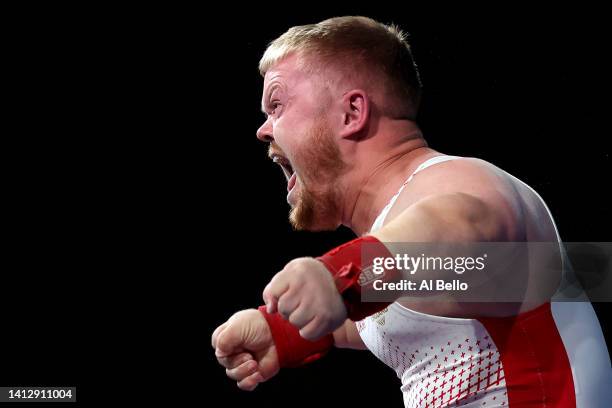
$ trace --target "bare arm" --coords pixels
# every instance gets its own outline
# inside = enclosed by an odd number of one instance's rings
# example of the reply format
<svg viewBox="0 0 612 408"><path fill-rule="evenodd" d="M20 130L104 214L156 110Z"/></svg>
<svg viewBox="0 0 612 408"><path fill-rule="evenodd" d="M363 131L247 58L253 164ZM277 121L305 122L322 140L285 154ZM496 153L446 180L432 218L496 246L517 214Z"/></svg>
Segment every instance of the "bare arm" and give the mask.
<svg viewBox="0 0 612 408"><path fill-rule="evenodd" d="M342 348L347 348L361 350L366 350L367 348L363 342L359 334L355 323L349 319L347 319L344 324L337 329L333 333L334 339L334 343L335 347Z"/></svg>
<svg viewBox="0 0 612 408"><path fill-rule="evenodd" d="M516 227L519 216L508 209L503 202L497 205L493 204L496 198L482 198L463 193L449 193L428 196L402 212L380 230L371 234L383 242L439 242L454 243L519 241L525 238L518 235L522 229ZM405 298L409 303L425 301L418 306L427 309L420 309L426 313L447 316L470 318L485 315L507 315L515 313L516 305L509 303L488 303L486 309L476 302L465 302L456 297L458 293L450 291L438 295L438 302L429 302L425 299L420 299L417 292L414 297ZM488 293L496 286L511 287L503 282L511 283L516 276L501 268L494 275L466 274L462 279L472 287L472 282L480 282L478 286L481 293ZM441 277L430 271L428 277L433 278Z"/></svg>
<svg viewBox="0 0 612 408"><path fill-rule="evenodd" d="M380 230L371 234L383 242L470 242L506 241L511 238L512 217L504 211L496 208L493 204L471 194L458 192L428 196L405 210Z"/></svg>
<svg viewBox="0 0 612 408"><path fill-rule="evenodd" d="M440 240L465 241L473 242L503 240L508 239L508 228L505 224L509 221L507 215L496 211L483 201L473 196L461 193L452 193L443 195L429 196L404 211L379 231L372 234L382 242L432 242ZM362 350L367 349L358 332L355 322L347 319L344 324L333 332L335 346L339 348L346 348Z"/></svg>
<svg viewBox="0 0 612 408"><path fill-rule="evenodd" d="M520 241L524 240L523 213L521 199L508 177L489 164L477 159L464 159L439 164L420 173L410 182L387 216L385 226L373 235L385 242L431 242Z"/></svg>

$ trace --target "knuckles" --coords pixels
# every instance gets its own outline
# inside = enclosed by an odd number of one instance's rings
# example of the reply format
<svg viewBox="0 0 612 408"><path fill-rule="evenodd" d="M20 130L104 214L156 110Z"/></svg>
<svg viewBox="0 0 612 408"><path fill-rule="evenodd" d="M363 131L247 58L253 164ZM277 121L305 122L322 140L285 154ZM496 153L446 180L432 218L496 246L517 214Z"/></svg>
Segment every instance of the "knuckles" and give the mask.
<svg viewBox="0 0 612 408"><path fill-rule="evenodd" d="M287 263L283 269L273 279L271 286L275 285L275 280L288 282L290 294L286 293L278 299L277 310L280 315L300 329L315 316L316 324L311 327L303 334L310 339L316 338L325 333L336 328L338 321L344 321L346 317L340 294L338 293L331 275L325 266L314 258L304 257L295 259ZM300 305L301 310L306 311L309 316L297 315L295 309L296 305Z"/></svg>
<svg viewBox="0 0 612 408"><path fill-rule="evenodd" d="M297 258L289 262L279 274L291 281L291 286L296 287L304 285L311 285L315 284L319 285L334 282L324 265L320 262L313 258L307 257L303 257L301 258Z"/></svg>
<svg viewBox="0 0 612 408"><path fill-rule="evenodd" d="M311 258L298 258L289 262L285 267L282 272L288 275L294 279L303 280L309 273L312 267Z"/></svg>

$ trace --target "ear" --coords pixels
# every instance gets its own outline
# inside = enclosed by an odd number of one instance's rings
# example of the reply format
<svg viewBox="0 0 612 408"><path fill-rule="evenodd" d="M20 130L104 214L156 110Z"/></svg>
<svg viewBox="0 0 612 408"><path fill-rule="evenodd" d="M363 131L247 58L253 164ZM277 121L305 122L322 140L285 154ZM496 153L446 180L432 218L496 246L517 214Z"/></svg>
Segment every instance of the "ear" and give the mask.
<svg viewBox="0 0 612 408"><path fill-rule="evenodd" d="M358 89L354 89L344 94L342 100L342 122L339 134L342 138L348 138L353 136L361 131L366 127L370 114L370 103L368 95L364 90Z"/></svg>

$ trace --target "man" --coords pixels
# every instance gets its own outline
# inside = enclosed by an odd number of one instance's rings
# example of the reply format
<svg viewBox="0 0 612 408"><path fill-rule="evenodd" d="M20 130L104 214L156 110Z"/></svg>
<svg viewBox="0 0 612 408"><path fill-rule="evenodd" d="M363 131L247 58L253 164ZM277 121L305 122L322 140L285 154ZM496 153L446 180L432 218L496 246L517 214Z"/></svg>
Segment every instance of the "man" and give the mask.
<svg viewBox="0 0 612 408"><path fill-rule="evenodd" d="M294 27L270 44L259 64L264 80L262 107L267 119L256 133L259 139L270 144L269 155L286 173L291 222L295 229L312 231L333 230L344 224L361 237L318 258L293 259L262 291L266 307L238 312L213 332L212 341L219 362L241 389L250 390L278 373L281 366L299 365L319 357L331 346L370 350L396 371L401 380L406 407L463 405L510 406L605 406L611 365L599 324L589 303L558 304L529 295L520 303L463 303L449 294L440 302L422 302L407 296L388 304L360 302L361 289L356 282L363 270L359 256L365 245L374 245L381 254L391 254L384 242L558 242L558 233L547 206L533 189L491 164L478 159L447 156L429 148L415 120L420 100L420 79L404 35L399 29L362 17L341 17L306 26ZM534 271L524 278L530 289L546 284L546 277ZM494 284L502 286L513 277L504 276ZM585 343L592 362L585 365Z"/></svg>

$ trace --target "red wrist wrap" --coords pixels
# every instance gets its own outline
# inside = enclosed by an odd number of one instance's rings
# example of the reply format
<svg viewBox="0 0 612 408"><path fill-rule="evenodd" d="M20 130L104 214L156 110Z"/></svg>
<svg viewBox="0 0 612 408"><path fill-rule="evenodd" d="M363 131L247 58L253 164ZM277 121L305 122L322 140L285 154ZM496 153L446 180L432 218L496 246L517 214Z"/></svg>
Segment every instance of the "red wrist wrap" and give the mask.
<svg viewBox="0 0 612 408"><path fill-rule="evenodd" d="M280 367L295 367L312 362L322 357L332 346L334 342L333 335L329 334L316 341L309 341L301 337L299 330L288 321L283 318L279 313L268 314L266 311L266 306L260 306L259 310L264 316L270 328L273 340L275 344L279 360Z"/></svg>
<svg viewBox="0 0 612 408"><path fill-rule="evenodd" d="M365 236L350 241L331 250L317 259L324 263L334 278L338 291L342 294L349 318L354 321L360 320L385 308L390 302L362 302L362 292L370 285L360 286L372 279L360 279L362 272L371 265L374 257L393 257L385 245L373 236ZM367 259L362 259L363 244L367 245ZM391 271L389 275L385 274L385 280L390 280Z"/></svg>

